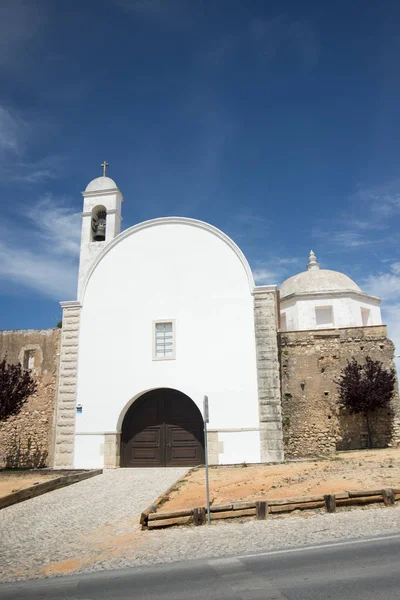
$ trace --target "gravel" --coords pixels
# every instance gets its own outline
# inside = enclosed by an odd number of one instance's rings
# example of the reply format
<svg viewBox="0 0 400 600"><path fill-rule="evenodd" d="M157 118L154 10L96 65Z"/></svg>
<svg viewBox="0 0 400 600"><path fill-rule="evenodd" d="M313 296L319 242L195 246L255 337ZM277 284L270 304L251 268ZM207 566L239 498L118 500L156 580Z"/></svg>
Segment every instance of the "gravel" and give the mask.
<svg viewBox="0 0 400 600"><path fill-rule="evenodd" d="M0 581L11 581L72 573L137 566L191 559L219 557L240 553L248 553L358 538L400 533L400 506L385 508L378 506L330 514L305 513L297 516L271 518L265 521L229 521L214 523L209 527L181 527L155 531L141 531L138 522L140 512L176 480L185 473L187 469L125 469L106 472L102 475L7 508L0 511Z"/></svg>

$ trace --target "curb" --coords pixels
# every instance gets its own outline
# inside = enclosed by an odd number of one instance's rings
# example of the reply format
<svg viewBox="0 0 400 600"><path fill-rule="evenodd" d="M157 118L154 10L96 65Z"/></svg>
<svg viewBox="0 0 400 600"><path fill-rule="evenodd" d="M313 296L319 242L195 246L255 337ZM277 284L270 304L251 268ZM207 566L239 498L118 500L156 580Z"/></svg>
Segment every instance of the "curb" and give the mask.
<svg viewBox="0 0 400 600"><path fill-rule="evenodd" d="M78 482L95 476L103 473L103 469L97 469L93 470L80 470L74 473L58 477L54 479L28 487L0 498L0 510L7 507L49 492ZM52 471L46 470L47 473Z"/></svg>

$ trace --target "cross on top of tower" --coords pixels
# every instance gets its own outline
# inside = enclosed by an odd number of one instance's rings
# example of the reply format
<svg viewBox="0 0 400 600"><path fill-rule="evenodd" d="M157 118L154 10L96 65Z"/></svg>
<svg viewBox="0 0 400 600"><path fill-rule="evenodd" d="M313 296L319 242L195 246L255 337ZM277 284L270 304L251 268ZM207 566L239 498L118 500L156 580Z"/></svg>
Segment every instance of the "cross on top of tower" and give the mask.
<svg viewBox="0 0 400 600"><path fill-rule="evenodd" d="M100 165L103 169L103 177L106 177L106 172L107 168L109 165L110 164L105 161L102 161L104 162Z"/></svg>

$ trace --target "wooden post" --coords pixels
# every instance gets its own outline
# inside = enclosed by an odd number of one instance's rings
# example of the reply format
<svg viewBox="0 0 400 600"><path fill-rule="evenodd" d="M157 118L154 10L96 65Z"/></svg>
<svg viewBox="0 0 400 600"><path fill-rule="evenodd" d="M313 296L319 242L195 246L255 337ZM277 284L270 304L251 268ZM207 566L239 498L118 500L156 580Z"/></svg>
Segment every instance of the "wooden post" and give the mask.
<svg viewBox="0 0 400 600"><path fill-rule="evenodd" d="M393 506L395 503L395 499L393 491L391 488L386 488L388 489L383 489L382 492L383 499L385 506Z"/></svg>
<svg viewBox="0 0 400 600"><path fill-rule="evenodd" d="M257 520L265 520L267 515L268 506L268 502L266 501L257 501L256 504L256 516Z"/></svg>
<svg viewBox="0 0 400 600"><path fill-rule="evenodd" d="M336 512L336 499L334 494L326 494L328 495L324 495L326 510L328 513L332 513Z"/></svg>
<svg viewBox="0 0 400 600"><path fill-rule="evenodd" d="M193 508L193 522L195 526L197 526L204 525L206 521L206 509L203 507Z"/></svg>

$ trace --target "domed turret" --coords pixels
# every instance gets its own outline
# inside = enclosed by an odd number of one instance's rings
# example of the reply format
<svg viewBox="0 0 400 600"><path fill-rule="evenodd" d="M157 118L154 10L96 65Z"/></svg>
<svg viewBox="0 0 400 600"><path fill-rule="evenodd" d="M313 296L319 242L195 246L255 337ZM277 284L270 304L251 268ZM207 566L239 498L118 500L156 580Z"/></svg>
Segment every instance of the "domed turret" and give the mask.
<svg viewBox="0 0 400 600"><path fill-rule="evenodd" d="M282 283L280 287L280 295L282 299L292 295L307 294L315 294L344 291L350 292L354 291L361 292L360 287L351 279L343 273L337 271L321 269L319 264L313 251L311 250L307 267L307 271L302 272L291 277Z"/></svg>
<svg viewBox="0 0 400 600"><path fill-rule="evenodd" d="M313 251L311 251L306 271L297 274L284 281L280 287L281 313L281 330L307 330L328 328L364 326L381 324L380 299L366 294L361 289L352 279L343 273L336 271L321 269Z"/></svg>

